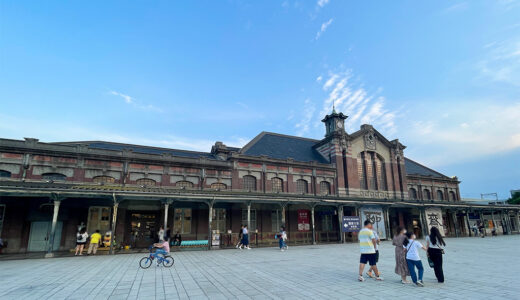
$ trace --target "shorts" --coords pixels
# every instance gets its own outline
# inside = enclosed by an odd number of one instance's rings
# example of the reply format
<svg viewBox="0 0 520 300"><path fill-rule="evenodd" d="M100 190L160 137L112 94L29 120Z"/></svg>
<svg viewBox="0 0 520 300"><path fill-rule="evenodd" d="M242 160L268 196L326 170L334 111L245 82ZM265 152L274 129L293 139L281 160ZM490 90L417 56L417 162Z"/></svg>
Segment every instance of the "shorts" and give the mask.
<svg viewBox="0 0 520 300"><path fill-rule="evenodd" d="M84 245L87 243L85 242L77 242L76 245Z"/></svg>
<svg viewBox="0 0 520 300"><path fill-rule="evenodd" d="M361 254L360 261L361 264L367 264L367 262L368 262L370 266L375 266L377 262L376 258L376 253L373 253L369 254Z"/></svg>

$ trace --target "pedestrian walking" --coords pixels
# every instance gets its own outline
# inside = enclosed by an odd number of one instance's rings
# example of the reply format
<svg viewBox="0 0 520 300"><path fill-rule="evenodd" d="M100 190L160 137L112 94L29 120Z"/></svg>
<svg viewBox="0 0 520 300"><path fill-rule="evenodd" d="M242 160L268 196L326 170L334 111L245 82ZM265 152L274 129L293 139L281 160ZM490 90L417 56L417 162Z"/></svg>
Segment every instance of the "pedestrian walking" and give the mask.
<svg viewBox="0 0 520 300"><path fill-rule="evenodd" d="M284 251L288 249L288 247L286 243L287 237L286 231L284 226L282 226L280 230L280 232L277 236L277 237L279 241L279 247L281 251Z"/></svg>
<svg viewBox="0 0 520 300"><path fill-rule="evenodd" d="M444 283L444 277L442 265L443 261L444 248L446 244L442 237L438 228L434 226L430 230L430 234L426 238L426 244L428 256L433 263L434 267L434 272L437 279L439 283Z"/></svg>
<svg viewBox="0 0 520 300"><path fill-rule="evenodd" d="M375 248L376 262L376 266L379 260L379 251L378 247L380 243L380 239L378 234L377 231L378 230L372 230L374 234L376 241ZM371 278L374 278L374 276L372 273L372 269L369 269L366 274Z"/></svg>
<svg viewBox="0 0 520 300"><path fill-rule="evenodd" d="M244 225L241 225L241 226L238 237L238 241L236 247L238 249L242 249L243 244L242 243L243 235L243 231Z"/></svg>
<svg viewBox="0 0 520 300"><path fill-rule="evenodd" d="M249 243L248 226L246 225L245 224L242 230L243 234L242 235L242 243L244 247L244 248L250 250L251 248L249 247Z"/></svg>
<svg viewBox="0 0 520 300"><path fill-rule="evenodd" d="M100 242L102 237L101 238L100 230L96 230L90 237L90 241L88 250L87 255L89 255L92 253L95 255L99 246Z"/></svg>
<svg viewBox="0 0 520 300"><path fill-rule="evenodd" d="M86 233L86 228L82 227L78 233L77 231L76 238L76 243L75 256L77 256L79 252L80 257L81 256L83 255L82 253L87 242L88 236L89 236L87 232Z"/></svg>
<svg viewBox="0 0 520 300"><path fill-rule="evenodd" d="M377 268L376 261L376 254L375 249L377 242L376 238L372 229L373 228L372 223L369 219L364 222L364 228L358 232L358 236L360 247L361 256L360 257L359 274L358 281L364 281L363 272L366 264L369 263L370 267L369 272L373 270L375 275L375 279L379 281L383 280Z"/></svg>
<svg viewBox="0 0 520 300"><path fill-rule="evenodd" d="M163 240L164 241L165 232L163 226L161 226L159 231L158 234L158 238L160 244Z"/></svg>
<svg viewBox="0 0 520 300"><path fill-rule="evenodd" d="M393 239L392 243L395 247L395 258L396 264L395 269L395 273L401 276L401 283L406 284L410 283L406 277L411 275L410 274L406 260L406 256L403 250L403 244L406 237L406 229L402 227L398 227L396 234Z"/></svg>
<svg viewBox="0 0 520 300"><path fill-rule="evenodd" d="M414 233L408 231L406 234L407 239L404 240L403 245L406 252L406 259L408 267L412 280L418 287L424 287L423 278L424 270L418 249L422 248L425 252L428 249L419 242L415 240L416 237ZM416 267L418 270L418 278L415 270Z"/></svg>

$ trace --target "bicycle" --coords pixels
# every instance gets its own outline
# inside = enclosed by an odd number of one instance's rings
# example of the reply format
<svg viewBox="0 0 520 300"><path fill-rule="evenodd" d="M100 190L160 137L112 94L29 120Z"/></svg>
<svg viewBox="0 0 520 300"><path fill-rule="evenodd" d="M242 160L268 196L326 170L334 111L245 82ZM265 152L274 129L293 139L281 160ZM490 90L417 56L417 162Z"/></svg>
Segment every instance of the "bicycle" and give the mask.
<svg viewBox="0 0 520 300"><path fill-rule="evenodd" d="M150 252L148 256L141 259L139 263L140 267L144 269L148 268L151 266L154 259L157 259L157 265L163 264L165 267L169 267L173 266L174 262L174 258L166 254L168 253L161 249L159 249L155 252L152 252L153 246L149 247Z"/></svg>

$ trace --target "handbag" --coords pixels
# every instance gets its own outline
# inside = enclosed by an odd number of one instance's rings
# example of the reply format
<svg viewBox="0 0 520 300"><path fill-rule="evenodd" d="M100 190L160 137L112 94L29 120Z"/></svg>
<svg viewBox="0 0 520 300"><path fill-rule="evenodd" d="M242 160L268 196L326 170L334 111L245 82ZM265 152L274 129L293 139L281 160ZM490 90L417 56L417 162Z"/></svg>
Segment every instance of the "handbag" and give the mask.
<svg viewBox="0 0 520 300"><path fill-rule="evenodd" d="M434 268L434 263L428 255L427 260L428 258L428 263L431 268Z"/></svg>

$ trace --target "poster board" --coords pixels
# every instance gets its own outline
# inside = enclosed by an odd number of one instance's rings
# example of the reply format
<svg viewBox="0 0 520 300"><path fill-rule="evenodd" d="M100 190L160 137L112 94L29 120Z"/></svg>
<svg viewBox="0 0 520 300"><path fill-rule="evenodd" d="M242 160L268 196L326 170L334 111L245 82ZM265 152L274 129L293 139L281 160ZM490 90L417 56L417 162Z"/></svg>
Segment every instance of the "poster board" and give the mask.
<svg viewBox="0 0 520 300"><path fill-rule="evenodd" d="M368 218L373 224L373 230L377 232L381 240L386 239L385 218L382 207L380 206L365 206L360 208L361 222L361 227Z"/></svg>
<svg viewBox="0 0 520 300"><path fill-rule="evenodd" d="M436 227L438 228L442 236L445 236L445 227L441 209L439 208L427 208L425 211L425 215L429 234L431 227L435 226Z"/></svg>
<svg viewBox="0 0 520 300"><path fill-rule="evenodd" d="M310 211L308 210L299 209L298 211L297 209L298 219L298 231L310 231Z"/></svg>

